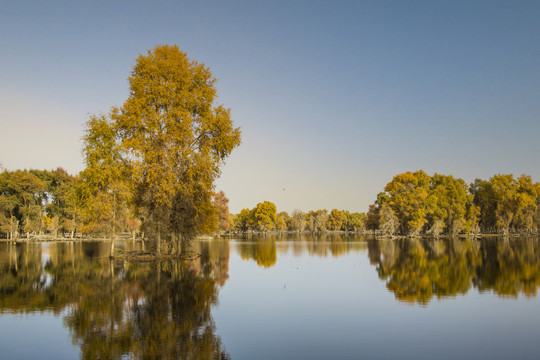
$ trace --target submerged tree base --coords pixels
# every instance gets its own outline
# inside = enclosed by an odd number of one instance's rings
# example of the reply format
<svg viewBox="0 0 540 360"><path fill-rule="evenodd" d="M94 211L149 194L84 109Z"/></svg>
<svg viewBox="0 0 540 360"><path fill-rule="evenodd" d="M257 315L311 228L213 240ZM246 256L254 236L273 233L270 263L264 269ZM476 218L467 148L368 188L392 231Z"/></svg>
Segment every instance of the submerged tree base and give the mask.
<svg viewBox="0 0 540 360"><path fill-rule="evenodd" d="M203 255L193 251L188 251L180 253L174 254L162 254L158 255L154 252L136 251L123 251L117 248L116 253L108 257L111 260L120 260L134 262L148 262L158 260L170 260L177 259L181 260L192 261L198 259Z"/></svg>

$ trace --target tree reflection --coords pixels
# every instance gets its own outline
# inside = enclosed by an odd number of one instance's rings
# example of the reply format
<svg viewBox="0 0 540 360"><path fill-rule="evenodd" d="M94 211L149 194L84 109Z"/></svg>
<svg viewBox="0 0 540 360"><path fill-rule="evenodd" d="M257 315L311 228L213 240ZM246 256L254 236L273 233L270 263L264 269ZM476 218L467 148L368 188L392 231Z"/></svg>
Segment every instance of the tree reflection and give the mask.
<svg viewBox="0 0 540 360"><path fill-rule="evenodd" d="M245 237L237 245L238 252L243 260L254 260L260 267L271 267L276 265L278 249L280 255L285 255L290 252L295 256L301 256L306 253L312 256L324 257L331 256L338 257L346 254L352 251L365 250L366 242L358 242L358 237L336 234L319 233L321 234L289 234L267 235L263 237Z"/></svg>
<svg viewBox="0 0 540 360"><path fill-rule="evenodd" d="M426 239L407 239L384 241L372 240L368 242L369 256L372 264L376 266L380 278L386 280L386 285L389 291L393 292L398 300L411 303L427 304L435 296L439 298L467 293L472 286L481 291L490 291L502 297L515 297L519 295L534 296L540 283L540 252L538 239L497 239L493 238L477 240L476 239L448 239L444 240Z"/></svg>
<svg viewBox="0 0 540 360"><path fill-rule="evenodd" d="M277 258L276 243L274 239L262 238L254 242L250 242L244 243L239 244L239 252L242 259L247 260L251 259L255 260L258 265L264 267L272 267L277 262Z"/></svg>
<svg viewBox="0 0 540 360"><path fill-rule="evenodd" d="M228 274L228 244L211 242L198 244L202 257L192 263L177 261L138 263L110 262L102 253L108 254L108 243L91 243L51 244L43 248L36 244L19 246L0 244L0 312L13 312L22 313L39 310L52 309L58 313L64 311L64 325L70 329L74 343L79 344L82 359L121 358L229 359L216 333L210 307L217 302L218 284L225 284Z"/></svg>

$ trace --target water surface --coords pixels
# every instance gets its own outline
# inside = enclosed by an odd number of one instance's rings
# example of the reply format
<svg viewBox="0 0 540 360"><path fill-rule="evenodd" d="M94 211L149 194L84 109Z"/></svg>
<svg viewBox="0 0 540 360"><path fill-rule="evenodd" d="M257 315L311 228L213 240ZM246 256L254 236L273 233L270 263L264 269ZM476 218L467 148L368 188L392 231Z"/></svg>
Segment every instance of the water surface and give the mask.
<svg viewBox="0 0 540 360"><path fill-rule="evenodd" d="M378 240L362 237L323 235L319 236L280 236L222 239L195 243L192 248L203 256L192 262L171 261L136 263L108 260L108 243L77 243L0 244L0 349L9 359L43 358L57 359L90 358L281 359L384 359L388 358L421 359L504 359L508 358L537 359L540 355L540 302L536 296L540 283L540 242L534 238L492 238L479 240L465 239ZM129 250L142 248L140 241L116 244Z"/></svg>

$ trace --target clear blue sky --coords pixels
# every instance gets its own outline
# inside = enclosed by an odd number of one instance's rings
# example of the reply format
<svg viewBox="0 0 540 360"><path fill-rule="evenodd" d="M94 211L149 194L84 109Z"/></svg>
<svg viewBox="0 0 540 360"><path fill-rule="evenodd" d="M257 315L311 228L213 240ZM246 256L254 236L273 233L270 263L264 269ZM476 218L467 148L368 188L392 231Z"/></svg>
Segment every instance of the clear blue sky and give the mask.
<svg viewBox="0 0 540 360"><path fill-rule="evenodd" d="M243 129L243 143L229 158L216 188L226 191L232 213L265 200L275 202L279 210L335 208L364 212L394 174L416 169L453 175L471 181L478 177L486 179L497 173L531 174L536 182L540 180L540 1L447 1L18 1L0 1L0 161L6 169L27 168L53 169L60 166L75 174L83 168L80 139L89 113L107 112L111 106L121 105L128 95L127 78L136 57L159 44L177 44L189 57L206 64L218 79L218 101L231 109L234 122Z"/></svg>

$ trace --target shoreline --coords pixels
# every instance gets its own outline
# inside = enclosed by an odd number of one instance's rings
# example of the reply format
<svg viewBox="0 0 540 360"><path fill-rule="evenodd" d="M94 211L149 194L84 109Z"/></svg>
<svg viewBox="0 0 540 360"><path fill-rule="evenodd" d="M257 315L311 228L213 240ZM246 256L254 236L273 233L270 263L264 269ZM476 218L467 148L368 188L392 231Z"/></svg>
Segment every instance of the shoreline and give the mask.
<svg viewBox="0 0 540 360"><path fill-rule="evenodd" d="M267 237L295 235L300 236L300 235L316 237L325 236L365 236L374 238L378 240L418 239L442 239L487 238L527 238L536 237L540 238L540 233L512 233L507 235L490 233L482 234L459 234L455 236L447 234L437 236L429 235L419 235L415 236L403 235L384 235L366 231L347 232L343 231L306 232L286 231L279 232L275 231L269 232L226 233L224 234L206 234L195 237L194 240L205 241L216 239L229 239L237 237L247 238L254 237L258 237L263 238ZM50 242L111 242L111 239L100 237L76 237L72 238L62 237L39 236L37 237L11 239L1 238L0 243L27 243ZM153 241L152 239L137 237L139 238L121 237L114 239L114 242L130 242Z"/></svg>

